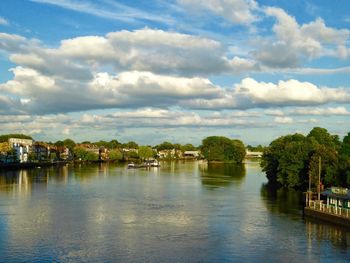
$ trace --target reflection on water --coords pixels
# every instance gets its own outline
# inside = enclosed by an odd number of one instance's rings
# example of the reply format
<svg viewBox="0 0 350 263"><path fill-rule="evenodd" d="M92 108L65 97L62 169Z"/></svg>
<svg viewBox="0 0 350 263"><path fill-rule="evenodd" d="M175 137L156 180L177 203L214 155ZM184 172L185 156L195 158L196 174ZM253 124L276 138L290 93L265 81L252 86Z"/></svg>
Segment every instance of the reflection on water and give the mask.
<svg viewBox="0 0 350 263"><path fill-rule="evenodd" d="M308 239L308 249L312 249L313 244L312 239L316 239L319 245L326 240L331 242L333 246L345 251L350 247L350 229L327 223L328 222L321 222L321 223L314 219L310 218L305 218L305 223L306 231Z"/></svg>
<svg viewBox="0 0 350 263"><path fill-rule="evenodd" d="M246 169L244 164L238 164L216 163L211 163L203 162L200 164L201 178L202 184L206 186L215 187L222 187L227 186L231 184L238 184L242 183L244 178L246 174Z"/></svg>
<svg viewBox="0 0 350 263"><path fill-rule="evenodd" d="M74 165L27 170L2 172L0 179L0 262L15 262L22 261L31 262L52 261L125 262L258 262L262 259L268 262L313 262L326 261L347 262L350 255L349 231L334 226L302 219L300 206L301 194L296 191L272 188L266 185L266 180L257 163L248 163L244 166L215 164L210 166L204 162L163 162L161 168L141 169L128 169L124 166L103 164L97 165Z"/></svg>
<svg viewBox="0 0 350 263"><path fill-rule="evenodd" d="M303 205L304 200L302 192L293 189L279 188L273 185L266 183L262 185L260 191L261 196L267 209L272 212L275 213L287 214L296 219L299 219L302 213Z"/></svg>

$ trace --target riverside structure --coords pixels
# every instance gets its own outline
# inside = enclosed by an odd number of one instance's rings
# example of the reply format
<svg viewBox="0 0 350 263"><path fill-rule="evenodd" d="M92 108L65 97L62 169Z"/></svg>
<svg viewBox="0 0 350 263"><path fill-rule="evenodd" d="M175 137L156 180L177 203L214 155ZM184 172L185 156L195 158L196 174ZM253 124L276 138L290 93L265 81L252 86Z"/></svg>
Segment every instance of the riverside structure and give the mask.
<svg viewBox="0 0 350 263"><path fill-rule="evenodd" d="M307 192L306 199L306 206L304 210L305 215L315 218L327 221L345 226L350 228L350 191L346 188L332 187L320 193L327 200L312 200L312 192Z"/></svg>

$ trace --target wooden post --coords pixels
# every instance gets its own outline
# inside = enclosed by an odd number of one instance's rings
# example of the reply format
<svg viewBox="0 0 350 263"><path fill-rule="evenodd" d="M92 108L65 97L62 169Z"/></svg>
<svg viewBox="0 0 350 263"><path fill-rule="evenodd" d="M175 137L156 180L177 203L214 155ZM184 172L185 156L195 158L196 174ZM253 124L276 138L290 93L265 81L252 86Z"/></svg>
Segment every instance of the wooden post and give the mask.
<svg viewBox="0 0 350 263"><path fill-rule="evenodd" d="M321 158L319 155L319 165L318 169L319 167L318 172L318 189L317 187L318 191L318 200L320 203L320 193L321 183L320 179L321 175Z"/></svg>

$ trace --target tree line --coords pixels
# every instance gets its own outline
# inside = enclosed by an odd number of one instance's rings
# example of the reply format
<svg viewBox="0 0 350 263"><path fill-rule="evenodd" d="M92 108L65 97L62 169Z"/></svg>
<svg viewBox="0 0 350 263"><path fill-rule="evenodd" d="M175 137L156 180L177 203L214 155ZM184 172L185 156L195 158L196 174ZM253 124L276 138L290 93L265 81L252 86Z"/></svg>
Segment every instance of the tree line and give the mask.
<svg viewBox="0 0 350 263"><path fill-rule="evenodd" d="M135 141L130 141L126 143L122 143L115 139L108 141L101 140L95 142L85 141L78 143L69 138L63 140L59 140L55 142L42 142L45 144L55 146L57 150L57 159L60 159L60 152L63 152L65 148L69 148L70 159L88 161L96 161L101 157L95 152L88 149L97 148L107 150L108 154L108 159L112 161L139 160L145 160L149 158L153 158L157 156L157 152L163 151L168 152L165 158L180 158L179 153L189 151L199 151L202 153L202 157L210 161L228 162L241 163L245 156L245 147L242 141L238 140L233 140L229 138L221 136L211 136L202 140L202 145L197 147L189 143L185 144L173 143L166 141L154 146L148 145L138 145ZM20 134L10 134L0 136L0 140L5 142L10 138L18 138L33 139L29 136ZM0 149L0 152L8 152L9 149ZM34 159L34 154L30 154L30 160ZM170 156L170 151L175 152L174 156Z"/></svg>
<svg viewBox="0 0 350 263"><path fill-rule="evenodd" d="M321 181L324 186L337 186L350 187L350 133L341 141L337 135L331 135L326 129L319 127L314 127L306 136L297 133L280 137L271 142L269 146L264 149L261 166L267 177L270 183L277 184L285 187L289 187L303 190L307 189L310 177L313 187L318 184L319 162L321 163Z"/></svg>

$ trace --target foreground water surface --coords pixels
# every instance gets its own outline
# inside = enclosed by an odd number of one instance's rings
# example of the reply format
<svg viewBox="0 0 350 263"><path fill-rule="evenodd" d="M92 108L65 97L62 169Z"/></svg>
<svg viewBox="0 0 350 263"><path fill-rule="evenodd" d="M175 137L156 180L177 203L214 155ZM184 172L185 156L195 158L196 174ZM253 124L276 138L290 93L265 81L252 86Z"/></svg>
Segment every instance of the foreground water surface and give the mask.
<svg viewBox="0 0 350 263"><path fill-rule="evenodd" d="M266 184L266 180L257 162L249 162L242 166L228 165L208 165L202 162L164 162L160 168L144 169L128 169L124 166L108 165L63 166L55 168L0 172L0 262L189 262L350 262L350 230L329 224L302 218L302 194L296 191L270 188Z"/></svg>

